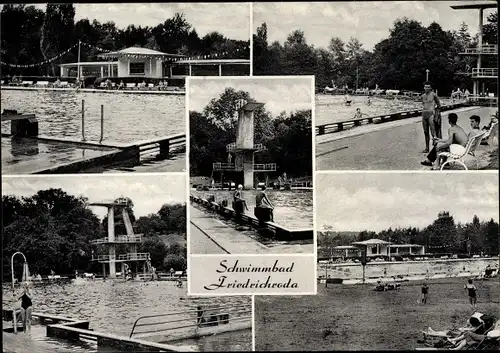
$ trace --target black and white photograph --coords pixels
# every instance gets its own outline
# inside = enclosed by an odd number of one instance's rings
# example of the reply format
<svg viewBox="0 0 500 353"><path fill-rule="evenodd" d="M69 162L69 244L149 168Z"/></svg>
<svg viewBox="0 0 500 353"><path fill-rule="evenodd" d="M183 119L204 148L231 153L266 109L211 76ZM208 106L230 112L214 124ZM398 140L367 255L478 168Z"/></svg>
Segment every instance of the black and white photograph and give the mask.
<svg viewBox="0 0 500 353"><path fill-rule="evenodd" d="M7 176L2 178L3 289L3 343L5 352L76 352L171 351L219 351L252 350L252 303L250 297L214 298L187 297L186 186L186 175L166 173L138 175Z"/></svg>
<svg viewBox="0 0 500 353"><path fill-rule="evenodd" d="M293 351L378 350L383 351L404 350L498 350L500 337L499 242L499 190L497 173L448 173L444 179L441 173L420 172L412 173L320 173L316 176L317 200L316 204L317 254L317 274L318 288L316 296L283 297L255 297L255 346L258 351Z"/></svg>
<svg viewBox="0 0 500 353"><path fill-rule="evenodd" d="M64 3L60 4L2 4L1 17L1 38L2 174L104 173L135 172L181 172L187 170L185 107L185 79L191 76L246 76L250 74L250 3L125 3L79 4Z"/></svg>
<svg viewBox="0 0 500 353"><path fill-rule="evenodd" d="M188 82L189 138L190 227L189 232L190 254L247 254L314 253L313 208L313 158L312 117L314 92L312 76L292 77L282 77L218 78L190 78Z"/></svg>
<svg viewBox="0 0 500 353"><path fill-rule="evenodd" d="M365 1L293 3L283 2L253 3L253 75L314 75L316 84L315 112L316 170L498 170L498 22L496 1Z"/></svg>

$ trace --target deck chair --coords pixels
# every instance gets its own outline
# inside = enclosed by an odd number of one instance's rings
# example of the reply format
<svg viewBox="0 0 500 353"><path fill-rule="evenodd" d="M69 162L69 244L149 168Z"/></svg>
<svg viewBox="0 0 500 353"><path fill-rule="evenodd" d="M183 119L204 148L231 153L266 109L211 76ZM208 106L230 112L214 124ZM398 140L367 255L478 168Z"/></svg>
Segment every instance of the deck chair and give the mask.
<svg viewBox="0 0 500 353"><path fill-rule="evenodd" d="M443 170L444 166L448 164L457 163L463 166L467 171L468 169L464 161L465 157L469 155L473 156L476 161L476 169L478 169L479 165L477 158L474 153L477 147L478 147L486 132L483 132L476 135L467 142L464 153L460 155L449 152L441 152L438 157L446 157L447 159L441 166L441 170Z"/></svg>
<svg viewBox="0 0 500 353"><path fill-rule="evenodd" d="M482 139L482 141L486 141L492 134L494 137L495 133L498 137L498 122L496 122L491 125L489 130L487 130ZM487 142L484 143L487 144Z"/></svg>

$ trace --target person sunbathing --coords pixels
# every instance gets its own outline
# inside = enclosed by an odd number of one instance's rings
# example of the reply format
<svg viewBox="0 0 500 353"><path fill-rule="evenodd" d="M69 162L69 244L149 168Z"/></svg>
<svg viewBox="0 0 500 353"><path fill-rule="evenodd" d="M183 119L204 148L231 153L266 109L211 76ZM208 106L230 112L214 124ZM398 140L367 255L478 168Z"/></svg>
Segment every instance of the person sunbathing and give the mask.
<svg viewBox="0 0 500 353"><path fill-rule="evenodd" d="M496 321L498 322L492 327L492 329L484 334L480 334L470 331L466 331L461 335L455 338L450 338L447 340L455 346L455 347L449 349L454 350L459 350L466 349L470 346L487 340L492 342L496 342L497 347L500 342L500 321Z"/></svg>

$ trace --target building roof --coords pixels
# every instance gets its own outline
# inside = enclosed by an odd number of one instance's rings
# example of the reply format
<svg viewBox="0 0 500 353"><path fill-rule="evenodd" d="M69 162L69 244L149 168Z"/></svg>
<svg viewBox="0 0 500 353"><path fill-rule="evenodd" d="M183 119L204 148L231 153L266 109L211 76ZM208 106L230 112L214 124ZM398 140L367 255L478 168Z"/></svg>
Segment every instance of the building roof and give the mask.
<svg viewBox="0 0 500 353"><path fill-rule="evenodd" d="M335 249L357 249L357 247L350 245L346 245L348 246L337 246L333 248Z"/></svg>
<svg viewBox="0 0 500 353"><path fill-rule="evenodd" d="M147 48L135 47L130 47L121 50L107 53L99 54L98 57L101 58L119 58L123 57L138 58L155 58L162 59L170 57L186 57L185 55L173 54L165 53Z"/></svg>
<svg viewBox="0 0 500 353"><path fill-rule="evenodd" d="M362 245L383 245L390 244L392 243L388 242L378 239L371 239L367 240L358 242L354 242L351 244Z"/></svg>
<svg viewBox="0 0 500 353"><path fill-rule="evenodd" d="M464 3L457 5L451 5L451 8L456 9L478 9L482 8L483 9L492 8L496 8L498 5L496 1L488 1L480 2L476 1L472 1L468 3Z"/></svg>
<svg viewBox="0 0 500 353"><path fill-rule="evenodd" d="M392 247L390 248L399 247L424 247L423 245L415 244L394 244L390 246Z"/></svg>
<svg viewBox="0 0 500 353"><path fill-rule="evenodd" d="M118 62L116 61L97 61L95 62L87 62L73 63L69 63L61 64L58 66L65 67L77 67L78 65L83 66L93 66L112 65L118 65Z"/></svg>
<svg viewBox="0 0 500 353"><path fill-rule="evenodd" d="M175 64L186 65L186 64L193 65L220 65L224 64L229 65L229 64L238 65L250 65L250 60L248 59L183 59L176 61Z"/></svg>

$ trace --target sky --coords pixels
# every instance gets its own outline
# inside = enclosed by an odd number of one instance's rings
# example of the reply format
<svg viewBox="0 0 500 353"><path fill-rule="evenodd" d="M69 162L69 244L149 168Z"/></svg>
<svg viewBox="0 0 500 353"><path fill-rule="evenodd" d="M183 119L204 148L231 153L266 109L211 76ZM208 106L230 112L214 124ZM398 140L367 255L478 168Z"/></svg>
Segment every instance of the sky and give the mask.
<svg viewBox="0 0 500 353"><path fill-rule="evenodd" d="M265 109L271 112L274 117L278 116L282 111L291 112L298 110L311 109L314 102L313 97L313 92L311 77L294 77L268 78L264 77L254 78L244 78L224 79L211 78L197 79L191 79L189 85L189 110L201 112L209 103L212 98L219 98L226 88L231 87L237 91L241 90L249 92L250 96L259 102L265 103Z"/></svg>
<svg viewBox="0 0 500 353"><path fill-rule="evenodd" d="M478 216L481 221L487 221L492 218L498 222L499 218L499 196L498 173L428 173L364 173L316 174L316 223L318 231L324 229L325 224L332 226L334 231L360 231L365 230L380 231L388 228L405 227L409 226L423 228L433 222L440 211L449 211L456 223L471 222L474 215Z"/></svg>
<svg viewBox="0 0 500 353"><path fill-rule="evenodd" d="M2 195L14 195L18 197L23 196L27 197L32 196L40 190L46 190L52 188L59 188L71 195L88 197L89 202L111 201L123 196L130 198L134 205L133 209L136 218L158 212L163 204L180 203L186 203L186 177L181 174L159 174L128 175L91 175L35 176L20 176L10 177L2 176ZM91 206L92 211L101 219L107 214L107 208Z"/></svg>
<svg viewBox="0 0 500 353"><path fill-rule="evenodd" d="M75 12L75 22L81 19L87 18L91 21L95 19L102 23L110 21L114 21L117 27L123 29L132 24L139 26L155 26L174 16L175 12L184 13L186 19L193 27L201 37L213 31L217 31L231 39L248 41L250 37L250 3L244 3L122 3L103 3L99 4L74 4ZM35 7L45 10L46 6L38 3Z"/></svg>
<svg viewBox="0 0 500 353"><path fill-rule="evenodd" d="M263 22L267 24L268 43L270 44L274 41L284 42L289 34L296 29L300 29L304 31L307 43L320 47L327 48L331 37L338 37L347 43L350 37L355 37L362 43L365 50L373 50L375 44L389 36L389 30L396 19L406 16L410 19L416 20L427 26L433 22L437 22L445 30L458 30L462 21L468 25L470 33L476 34L479 23L479 10L454 10L449 6L462 2L458 1L382 1L353 2L281 3L253 3L253 21L254 33ZM487 9L484 13L484 24L488 14L494 12L495 9Z"/></svg>

